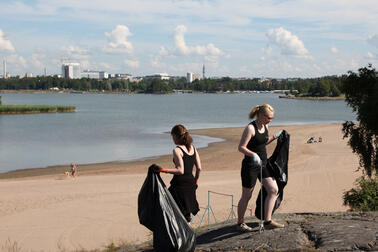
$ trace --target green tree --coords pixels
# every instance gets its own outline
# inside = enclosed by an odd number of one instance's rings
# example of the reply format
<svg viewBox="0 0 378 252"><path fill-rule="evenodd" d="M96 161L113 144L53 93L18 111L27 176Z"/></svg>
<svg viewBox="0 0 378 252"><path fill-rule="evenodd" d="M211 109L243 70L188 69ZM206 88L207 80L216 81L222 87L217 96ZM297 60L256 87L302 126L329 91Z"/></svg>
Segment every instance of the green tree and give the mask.
<svg viewBox="0 0 378 252"><path fill-rule="evenodd" d="M370 65L367 67L359 69L358 73L349 72L349 75L344 82L344 86L346 101L352 108L354 112L357 112L357 119L359 123L348 121L343 124L344 138L350 137L348 144L350 145L354 152L358 154L360 159L360 168L363 167L367 175L371 177L373 173L378 171L378 154L377 152L378 142L378 78L377 71Z"/></svg>
<svg viewBox="0 0 378 252"><path fill-rule="evenodd" d="M327 80L321 80L319 84L320 97L321 96L329 96L330 90L330 82Z"/></svg>
<svg viewBox="0 0 378 252"><path fill-rule="evenodd" d="M357 123L350 121L345 122L343 125L344 138L349 138L348 143L351 147L354 153L357 153L359 157L359 169L363 169L363 177L357 181L358 188L347 191L344 195L344 204L349 205L354 210L361 210L365 211L370 210L376 211L378 207L377 204L377 197L378 185L377 181L378 161L378 73L370 64L368 67L360 68L357 74L351 71L343 83L343 88L345 92L346 102L352 107L353 111L357 113Z"/></svg>
<svg viewBox="0 0 378 252"><path fill-rule="evenodd" d="M160 79L153 79L149 84L148 82L147 87L145 91L147 93L152 93L157 94L168 93L172 91L172 88L164 81Z"/></svg>
<svg viewBox="0 0 378 252"><path fill-rule="evenodd" d="M330 88L330 96L336 97L341 95L341 92L335 83L333 83Z"/></svg>

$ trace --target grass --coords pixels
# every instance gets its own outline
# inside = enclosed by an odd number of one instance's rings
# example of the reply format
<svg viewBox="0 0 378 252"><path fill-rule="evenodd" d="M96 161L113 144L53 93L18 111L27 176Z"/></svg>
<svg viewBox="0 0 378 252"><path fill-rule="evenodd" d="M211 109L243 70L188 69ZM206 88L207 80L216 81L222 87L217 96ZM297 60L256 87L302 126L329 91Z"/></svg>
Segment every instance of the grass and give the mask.
<svg viewBox="0 0 378 252"><path fill-rule="evenodd" d="M131 246L132 246L129 242L122 240L118 240L117 244L113 241L109 242L104 248L96 249L87 249L83 248L69 249L65 248L59 241L57 244L57 252L115 252L123 248L127 248ZM2 246L0 243L0 251L3 252L37 252L34 250L25 249L21 248L21 247L17 241L12 241L9 237ZM45 252L42 250L37 250L40 252Z"/></svg>
<svg viewBox="0 0 378 252"><path fill-rule="evenodd" d="M68 106L48 105L0 105L0 114L10 114L31 113L48 113L67 112L75 112L76 108L75 106Z"/></svg>

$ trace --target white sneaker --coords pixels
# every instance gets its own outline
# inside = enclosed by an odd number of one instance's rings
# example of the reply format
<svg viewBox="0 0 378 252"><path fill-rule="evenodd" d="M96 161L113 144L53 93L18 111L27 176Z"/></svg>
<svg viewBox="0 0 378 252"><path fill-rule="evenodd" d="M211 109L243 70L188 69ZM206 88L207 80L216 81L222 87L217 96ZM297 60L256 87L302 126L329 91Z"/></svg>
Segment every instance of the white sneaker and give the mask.
<svg viewBox="0 0 378 252"><path fill-rule="evenodd" d="M241 232L251 232L253 229L246 224L244 223L240 223L242 224L237 224L237 230Z"/></svg>

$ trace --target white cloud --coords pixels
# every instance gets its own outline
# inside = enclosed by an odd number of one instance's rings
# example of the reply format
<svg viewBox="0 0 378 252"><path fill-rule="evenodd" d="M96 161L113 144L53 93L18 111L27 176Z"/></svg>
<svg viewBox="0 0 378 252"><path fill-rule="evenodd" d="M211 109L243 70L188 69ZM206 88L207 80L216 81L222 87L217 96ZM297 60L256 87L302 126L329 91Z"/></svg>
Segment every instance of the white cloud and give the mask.
<svg viewBox="0 0 378 252"><path fill-rule="evenodd" d="M321 70L320 66L317 65L317 64L314 64L312 65L314 69L316 69L319 73Z"/></svg>
<svg viewBox="0 0 378 252"><path fill-rule="evenodd" d="M106 62L100 62L99 65L100 67L105 69L108 70L113 70L117 69L115 66Z"/></svg>
<svg viewBox="0 0 378 252"><path fill-rule="evenodd" d="M186 45L184 34L185 34L187 30L186 26L182 25L178 25L175 30L174 39L174 43L176 52L177 52L184 55L202 55L200 56L206 55L219 56L224 55L224 53L212 43L210 43L204 46L201 45L191 46Z"/></svg>
<svg viewBox="0 0 378 252"><path fill-rule="evenodd" d="M307 61L305 66L299 65L303 72L302 76L318 74L311 66L315 63L322 67L321 74L328 74L322 63L328 61L333 66L337 57L348 61L351 57L345 56L354 53L353 57L362 65L374 61L369 59L377 57L378 37L376 26L378 22L378 5L376 0L355 1L297 0L275 1L239 0L235 1L221 0L211 1L173 0L135 0L107 2L100 0L63 1L55 0L20 1L4 0L0 9L0 19L7 24L19 20L36 24L31 31L27 26L14 26L11 37L7 37L8 31L4 30L6 36L0 35L0 54L4 48L3 42L8 41L12 47L16 46L17 54L24 56L31 69L22 69L22 73L28 71L42 71L44 65L51 67L51 71L60 72L59 58L62 45L72 45L63 51L78 61L90 61L92 67L99 66L99 62L110 62L119 69L125 68L125 59L135 59L135 57L118 57L111 60L104 53L138 53L137 57L140 62L140 74L146 74L151 71L150 61L161 68L164 63L166 68L186 62L211 62L221 65L228 65L236 75L241 65L267 64L273 59L280 61L287 60L294 66L300 64L303 58L317 57L312 61ZM277 28L281 26L290 31L291 38L296 37L298 43L291 41L275 41L276 37L268 39L266 33L271 28ZM73 27L68 26L69 33L59 32L60 27L54 26L64 20L72 20ZM30 58L36 47L45 48L46 58ZM233 61L227 60L224 54L219 62L211 56L223 51L232 53ZM341 74L350 69L349 66L334 66L329 73ZM343 44L343 49L337 55L332 53L332 40ZM185 24L184 29L174 32L176 24ZM366 43L376 47L368 49L361 55L361 50L366 47ZM270 46L263 51L258 50L268 42ZM219 68L215 68L213 74L222 75ZM117 24L126 24L125 29L118 29ZM156 57L149 58L152 50L156 52ZM87 36L80 36L85 29ZM51 23L49 27L45 27L46 22ZM53 57L57 63L52 65ZM295 72L286 72L294 76ZM366 34L361 41L361 34ZM293 46L287 46L292 42Z"/></svg>
<svg viewBox="0 0 378 252"><path fill-rule="evenodd" d="M205 56L205 59L206 65L214 67L218 67L219 65L219 61L217 56L211 55L207 55L209 56Z"/></svg>
<svg viewBox="0 0 378 252"><path fill-rule="evenodd" d="M130 60L126 59L125 61L124 59L124 63L128 66L134 68L138 68L139 66L139 61L137 60Z"/></svg>
<svg viewBox="0 0 378 252"><path fill-rule="evenodd" d="M151 67L155 68L156 69L164 69L166 66L167 65L160 61L161 57L159 56L150 56L150 63Z"/></svg>
<svg viewBox="0 0 378 252"><path fill-rule="evenodd" d="M0 28L0 53L1 51L6 52L14 52L15 50L14 46L13 45L10 40L8 40L4 38L4 34L2 30Z"/></svg>
<svg viewBox="0 0 378 252"><path fill-rule="evenodd" d="M366 58L370 60L370 59L373 60L377 60L378 58L378 56L370 52L368 52L366 56Z"/></svg>
<svg viewBox="0 0 378 252"><path fill-rule="evenodd" d="M133 49L133 47L132 43L127 40L129 36L133 35L130 31L128 27L124 25L117 25L115 29L114 29L110 32L105 32L105 34L108 40L108 43L103 49L104 52L114 54L119 54L132 53Z"/></svg>
<svg viewBox="0 0 378 252"><path fill-rule="evenodd" d="M331 50L332 53L337 54L339 53L339 51L336 47L332 47Z"/></svg>
<svg viewBox="0 0 378 252"><path fill-rule="evenodd" d="M163 46L161 46L159 50L159 55L164 56L168 56L169 54L169 53L165 47Z"/></svg>
<svg viewBox="0 0 378 252"><path fill-rule="evenodd" d="M85 69L90 69L91 67L91 65L89 61L84 59L82 60L80 60L80 67L82 70Z"/></svg>
<svg viewBox="0 0 378 252"><path fill-rule="evenodd" d="M307 49L305 47L302 41L295 35L281 27L280 28L274 29L270 29L266 34L267 38L268 36L269 41L277 45L281 50L281 54L287 55L291 55L301 57L305 57L305 58L309 57L309 53Z"/></svg>
<svg viewBox="0 0 378 252"><path fill-rule="evenodd" d="M32 62L34 66L41 69L45 67L46 65L42 62L46 61L46 56L44 54L34 53L33 53L30 58L30 62Z"/></svg>
<svg viewBox="0 0 378 252"><path fill-rule="evenodd" d="M66 47L62 47L62 50L66 57L70 58L68 59L84 60L88 59L90 55L90 54L89 50L76 46L70 45Z"/></svg>
<svg viewBox="0 0 378 252"><path fill-rule="evenodd" d="M7 58L7 63L9 63L13 64L17 66L23 66L21 67L26 68L28 65L27 60L23 57L19 55L15 54L13 54L8 57Z"/></svg>
<svg viewBox="0 0 378 252"><path fill-rule="evenodd" d="M261 51L263 55L260 58L260 60L264 61L268 59L272 54L273 49L272 48L272 47L268 45L264 48L261 48Z"/></svg>
<svg viewBox="0 0 378 252"><path fill-rule="evenodd" d="M243 73L249 73L251 71L249 67L245 66L241 66L239 69L240 72Z"/></svg>
<svg viewBox="0 0 378 252"><path fill-rule="evenodd" d="M374 34L376 35L370 37L367 39L368 43L378 48L378 34Z"/></svg>

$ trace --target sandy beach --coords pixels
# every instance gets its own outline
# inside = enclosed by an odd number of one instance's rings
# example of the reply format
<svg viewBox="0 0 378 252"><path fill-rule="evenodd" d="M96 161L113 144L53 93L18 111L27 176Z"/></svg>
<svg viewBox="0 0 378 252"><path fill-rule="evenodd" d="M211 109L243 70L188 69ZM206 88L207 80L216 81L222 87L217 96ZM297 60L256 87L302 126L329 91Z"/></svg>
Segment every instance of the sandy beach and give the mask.
<svg viewBox="0 0 378 252"><path fill-rule="evenodd" d="M137 197L146 175L148 166L155 163L163 167L173 167L171 154L149 159L124 163L115 162L99 164L78 164L79 176L75 178L65 177L64 172L70 169L62 166L18 171L0 175L0 250L15 242L24 251L71 251L75 249L96 249L103 248L111 242L132 244L142 242L151 238L151 232L139 224L137 213ZM358 158L351 150L343 136L340 124L322 125L280 126L270 127L271 134L281 129L287 130L291 136L289 163L289 180L284 192L284 199L277 212L285 213L294 212L324 212L347 211L346 207L342 205L342 194L353 186L354 180L362 174L356 171L358 164ZM236 150L244 128L222 128L216 129L193 130L191 134L199 134L226 139L225 141L211 144L206 148L199 149L203 168L199 183L197 195L201 208L199 215L201 218L207 205L208 190L234 196L233 204L237 205L241 192L240 167L243 156ZM211 205L218 220L225 220L231 211L231 197L212 194ZM321 135L323 143L306 144L306 140L311 137L317 138ZM256 195L259 189L259 183L249 206L254 209ZM167 186L172 175L162 174ZM275 142L268 146L268 155L275 149ZM198 225L199 220L195 217L194 224Z"/></svg>

